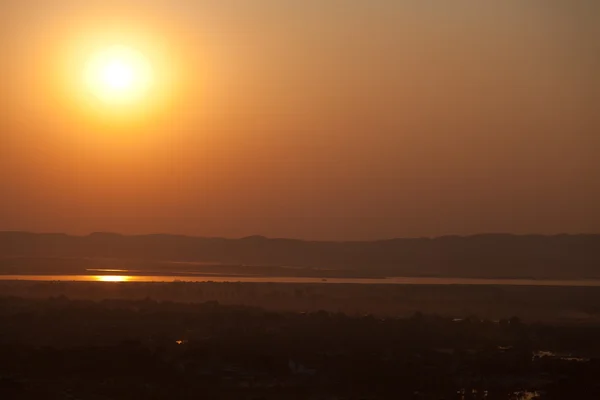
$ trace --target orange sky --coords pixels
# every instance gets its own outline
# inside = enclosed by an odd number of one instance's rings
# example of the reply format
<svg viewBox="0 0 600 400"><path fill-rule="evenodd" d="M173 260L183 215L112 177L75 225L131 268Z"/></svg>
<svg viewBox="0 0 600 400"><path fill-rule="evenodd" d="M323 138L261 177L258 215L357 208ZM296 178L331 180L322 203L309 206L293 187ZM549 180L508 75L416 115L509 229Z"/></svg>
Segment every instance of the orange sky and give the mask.
<svg viewBox="0 0 600 400"><path fill-rule="evenodd" d="M254 234L315 239L368 239L500 231L520 233L600 232L600 23L600 2L593 0L520 2L345 0L288 2L272 0L242 1L147 1L3 0L0 11L0 230L60 231L74 233L105 231L132 233L162 232L234 237ZM123 42L147 54L156 69L159 89L145 102L124 112L91 103L77 81L82 62L95 47Z"/></svg>

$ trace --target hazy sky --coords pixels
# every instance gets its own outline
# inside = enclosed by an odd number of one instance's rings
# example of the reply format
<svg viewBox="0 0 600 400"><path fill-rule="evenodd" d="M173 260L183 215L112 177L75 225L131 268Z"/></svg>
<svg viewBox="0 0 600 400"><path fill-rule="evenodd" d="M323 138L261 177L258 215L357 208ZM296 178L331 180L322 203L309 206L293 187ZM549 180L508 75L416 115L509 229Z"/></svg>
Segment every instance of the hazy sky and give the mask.
<svg viewBox="0 0 600 400"><path fill-rule="evenodd" d="M312 0L295 1L107 0L2 0L0 10L0 230L145 233L156 232L235 237L255 234L314 239L365 239L487 232L547 233L600 231L600 0L498 0L494 1ZM131 45L151 58L161 91L127 115L88 104L78 79L81 62L98 43Z"/></svg>

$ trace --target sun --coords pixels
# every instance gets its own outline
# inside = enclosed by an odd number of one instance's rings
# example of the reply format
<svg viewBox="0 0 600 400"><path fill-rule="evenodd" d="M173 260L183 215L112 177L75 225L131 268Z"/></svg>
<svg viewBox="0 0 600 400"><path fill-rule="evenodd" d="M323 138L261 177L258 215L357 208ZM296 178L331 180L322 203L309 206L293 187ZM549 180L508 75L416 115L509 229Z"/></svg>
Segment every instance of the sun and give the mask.
<svg viewBox="0 0 600 400"><path fill-rule="evenodd" d="M142 53L133 48L121 45L116 45L102 49L91 55L85 67L84 78L86 88L93 96L104 103L111 105L130 105L141 101L149 94L154 82L154 75L151 63Z"/></svg>

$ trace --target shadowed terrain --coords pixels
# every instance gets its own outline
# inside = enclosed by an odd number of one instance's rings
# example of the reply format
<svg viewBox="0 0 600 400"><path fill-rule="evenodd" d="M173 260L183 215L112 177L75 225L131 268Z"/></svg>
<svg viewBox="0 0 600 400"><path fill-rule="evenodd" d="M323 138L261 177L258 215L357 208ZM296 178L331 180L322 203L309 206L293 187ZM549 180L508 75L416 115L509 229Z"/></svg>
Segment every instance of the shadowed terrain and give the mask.
<svg viewBox="0 0 600 400"><path fill-rule="evenodd" d="M490 321L477 318L454 319L417 313L409 318L378 318L371 315L355 316L323 311L306 313L275 312L244 306L225 306L214 302L192 304L138 300L75 301L62 296L41 300L0 297L0 357L11 362L0 365L0 395L7 399L164 399L278 399L369 400L394 398L433 400L445 399L468 400L597 399L600 394L597 377L600 372L599 326L525 324L518 318Z"/></svg>
<svg viewBox="0 0 600 400"><path fill-rule="evenodd" d="M426 276L504 278L573 279L600 277L600 235L521 236L505 234L492 234L463 237L453 236L434 238L397 239L368 242L326 242L285 239L272 239L256 236L239 239L207 238L167 235L128 236L98 232L87 236L73 236L62 234L40 234L3 231L0 235L0 274L41 274L80 273L87 268L118 268L169 273L192 271L220 274L275 276L330 276L334 277L387 276Z"/></svg>

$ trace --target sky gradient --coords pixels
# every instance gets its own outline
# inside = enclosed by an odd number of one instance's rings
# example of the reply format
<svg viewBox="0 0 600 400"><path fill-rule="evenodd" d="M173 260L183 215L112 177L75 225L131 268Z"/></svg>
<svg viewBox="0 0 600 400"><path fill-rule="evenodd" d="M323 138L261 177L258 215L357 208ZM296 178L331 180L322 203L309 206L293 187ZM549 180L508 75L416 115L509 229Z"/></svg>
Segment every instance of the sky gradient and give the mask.
<svg viewBox="0 0 600 400"><path fill-rule="evenodd" d="M327 1L131 1L4 0L0 10L0 229L84 233L103 230L125 233L177 233L204 236L238 237L256 234L277 237L344 240L491 232L532 233L600 233L600 100L600 2L594 0L468 1L331 0ZM134 46L153 60L161 90L148 103L127 112L101 109L88 103L77 84L79 62L95 44L123 43Z"/></svg>

